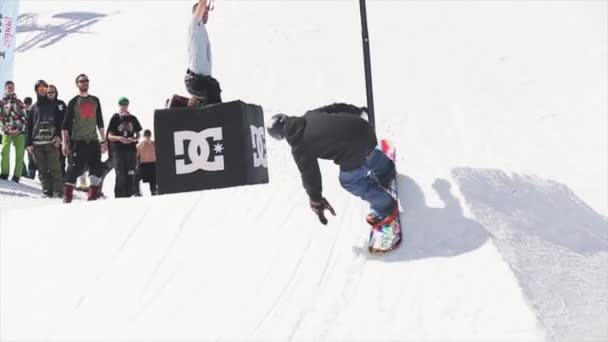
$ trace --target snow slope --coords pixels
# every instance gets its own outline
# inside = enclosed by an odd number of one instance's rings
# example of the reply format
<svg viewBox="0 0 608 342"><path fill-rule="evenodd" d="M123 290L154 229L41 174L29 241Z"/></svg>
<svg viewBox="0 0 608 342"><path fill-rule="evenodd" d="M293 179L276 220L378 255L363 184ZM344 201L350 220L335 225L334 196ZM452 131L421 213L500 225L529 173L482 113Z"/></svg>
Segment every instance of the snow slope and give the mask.
<svg viewBox="0 0 608 342"><path fill-rule="evenodd" d="M339 212L326 228L319 225L310 211L287 147L269 140L270 184L240 188L147 198L61 205L51 200L17 198L0 182L0 210L0 340L112 341L223 340L608 340L608 197L607 66L608 6L606 2L414 2L368 1L379 135L393 138L398 146L399 183L406 237L401 249L384 257L370 257L365 250L365 205L338 188L336 167L323 162L325 195ZM100 96L107 120L119 96L127 95L144 126L151 127L153 108L161 107L168 94L183 93L184 35L191 1L22 1L16 73L18 92L25 97L38 77L57 84L62 98L69 99L75 92L72 79L81 71L90 74L92 93ZM296 114L331 101L365 102L357 2L348 1L218 1L209 26L213 46L215 74L223 85L223 97L261 104L268 115L278 111Z"/></svg>

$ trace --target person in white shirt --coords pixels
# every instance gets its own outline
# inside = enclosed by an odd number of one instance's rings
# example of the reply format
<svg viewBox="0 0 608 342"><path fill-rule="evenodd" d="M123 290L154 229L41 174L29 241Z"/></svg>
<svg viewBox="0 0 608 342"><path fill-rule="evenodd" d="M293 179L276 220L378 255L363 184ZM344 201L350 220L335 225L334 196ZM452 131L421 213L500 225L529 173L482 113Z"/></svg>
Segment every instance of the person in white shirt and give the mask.
<svg viewBox="0 0 608 342"><path fill-rule="evenodd" d="M212 59L211 48L208 34L205 26L208 20L210 8L206 0L199 0L193 7L193 13L189 27L188 35L189 39L188 48L188 67L185 78L185 83L187 90L192 97L190 104L192 106L221 103L221 89L218 81L212 77Z"/></svg>

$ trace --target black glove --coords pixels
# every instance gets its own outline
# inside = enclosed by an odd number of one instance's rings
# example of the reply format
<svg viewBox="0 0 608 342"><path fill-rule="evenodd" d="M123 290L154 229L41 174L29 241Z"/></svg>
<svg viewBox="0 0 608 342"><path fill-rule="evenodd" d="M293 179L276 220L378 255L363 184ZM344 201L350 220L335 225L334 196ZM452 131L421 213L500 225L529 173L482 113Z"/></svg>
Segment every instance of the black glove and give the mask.
<svg viewBox="0 0 608 342"><path fill-rule="evenodd" d="M325 210L329 210L329 211L333 216L337 216L333 208L325 198L321 198L321 200L319 201L310 200L310 206L312 210L316 213L319 219L322 224L327 225L328 221L324 214Z"/></svg>

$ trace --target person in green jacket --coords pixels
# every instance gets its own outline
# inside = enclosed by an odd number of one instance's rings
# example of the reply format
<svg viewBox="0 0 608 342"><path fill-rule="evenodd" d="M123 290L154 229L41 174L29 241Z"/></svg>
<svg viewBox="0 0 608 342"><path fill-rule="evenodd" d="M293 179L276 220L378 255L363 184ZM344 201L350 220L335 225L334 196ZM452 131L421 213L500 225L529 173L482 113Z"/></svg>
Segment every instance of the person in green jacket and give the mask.
<svg viewBox="0 0 608 342"><path fill-rule="evenodd" d="M0 179L8 180L9 176L10 162L10 148L12 144L15 149L15 164L12 181L19 183L23 168L23 161L25 150L25 136L27 117L24 104L15 93L15 84L11 81L5 82L5 94L0 104L0 128L3 134L0 169Z"/></svg>

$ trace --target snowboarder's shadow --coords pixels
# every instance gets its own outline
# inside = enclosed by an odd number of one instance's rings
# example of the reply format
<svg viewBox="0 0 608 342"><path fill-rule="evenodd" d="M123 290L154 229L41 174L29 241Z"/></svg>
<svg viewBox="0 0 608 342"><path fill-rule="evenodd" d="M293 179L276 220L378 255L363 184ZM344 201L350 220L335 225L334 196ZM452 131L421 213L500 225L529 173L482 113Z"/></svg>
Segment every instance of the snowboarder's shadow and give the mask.
<svg viewBox="0 0 608 342"><path fill-rule="evenodd" d="M474 220L464 217L461 203L451 192L451 186L449 182L442 179L437 179L432 186L444 204L444 208L435 208L427 206L423 191L415 181L409 177L398 174L397 178L400 201L404 211L401 215L403 241L398 249L379 257L369 256L369 258L387 262L406 261L437 257L450 257L460 255L475 250L484 244L490 236L486 229Z"/></svg>

